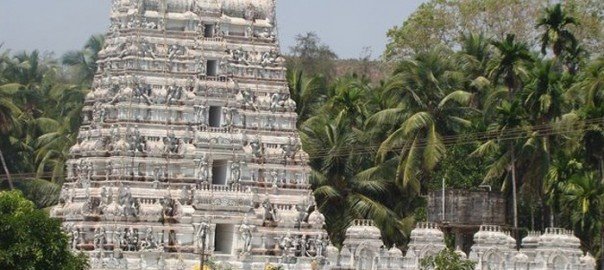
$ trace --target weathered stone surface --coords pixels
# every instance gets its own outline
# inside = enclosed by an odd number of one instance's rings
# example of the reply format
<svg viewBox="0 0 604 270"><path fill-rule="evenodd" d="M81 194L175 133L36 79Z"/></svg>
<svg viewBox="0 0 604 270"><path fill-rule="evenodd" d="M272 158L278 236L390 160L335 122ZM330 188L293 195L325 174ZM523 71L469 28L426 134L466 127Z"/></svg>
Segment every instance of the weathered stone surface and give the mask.
<svg viewBox="0 0 604 270"><path fill-rule="evenodd" d="M325 219L317 210L309 189L307 156L302 150L296 127L296 105L290 97L285 78L284 60L280 55L275 33L275 3L271 0L113 0L110 23L105 46L99 54L97 74L83 110L83 124L67 165L68 176L61 195L61 203L51 213L64 221L64 228L71 234L73 248L90 254L93 269L190 269L199 261L201 252L236 269L263 269L266 263L294 263L298 269L309 269L313 260L324 265L328 240L323 227Z"/></svg>

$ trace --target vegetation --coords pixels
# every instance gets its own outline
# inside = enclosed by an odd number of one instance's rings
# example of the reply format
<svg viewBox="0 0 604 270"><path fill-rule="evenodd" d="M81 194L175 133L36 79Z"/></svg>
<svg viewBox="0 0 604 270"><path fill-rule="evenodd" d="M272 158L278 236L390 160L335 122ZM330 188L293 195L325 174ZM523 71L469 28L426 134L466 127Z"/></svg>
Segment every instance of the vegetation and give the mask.
<svg viewBox="0 0 604 270"><path fill-rule="evenodd" d="M19 191L6 191L0 193L0 240L0 269L38 269L61 270L79 270L88 268L86 255L75 256L70 250L68 236L61 231L61 224L59 220L50 219L46 213L36 209L33 203L24 198Z"/></svg>
<svg viewBox="0 0 604 270"><path fill-rule="evenodd" d="M463 33L481 33L488 38L498 40L503 40L507 34L514 34L520 42L526 43L531 47L541 46L543 32L535 27L535 21L542 14L542 9L552 2L548 0L527 0L523 1L509 0L430 0L423 4L399 27L392 28L388 33L390 40L384 56L388 60L396 60L427 50L435 45L440 44L453 48L461 45ZM603 26L604 20L604 4L597 0L567 0L564 13L566 18L573 18L574 22L569 24L569 29L580 43L592 52L601 52L604 47ZM565 23L564 17L558 17L561 21L542 21L546 23ZM550 37L556 40L556 35Z"/></svg>
<svg viewBox="0 0 604 270"><path fill-rule="evenodd" d="M365 68L340 77L335 70L337 56L312 33L301 35L288 60L288 83L300 117L298 125L312 171L311 181L320 209L326 216L327 228L334 243L341 244L347 227L357 218L373 219L381 229L386 245L405 245L414 222L425 219L423 194L440 187L443 178L454 188L475 189L483 183L499 190L510 200L511 223L520 230L540 230L551 226L573 228L582 241L583 248L603 258L604 178L604 57L599 54L602 48L602 1L574 0L546 8L545 0L515 1L433 0L421 6L402 26L389 31L391 41L385 54L390 72L377 82ZM7 189L19 188L40 209L56 203L69 148L75 143L83 101L95 70L96 55L102 46L102 39L94 36L81 52L69 52L61 61L38 53L0 53L0 187ZM454 256L448 252L435 257Z"/></svg>
<svg viewBox="0 0 604 270"><path fill-rule="evenodd" d="M578 10L588 7L580 1L543 8L534 1L432 1L420 8L402 27L391 30L390 35L411 36L418 47L394 38L386 54L392 72L380 82L372 82L362 73L333 78L307 89L316 93L314 100L296 99L300 107L312 108L301 113L300 127L304 148L309 154L313 172L312 181L321 211L326 214L328 230L334 243L341 243L345 230L354 218L371 218L382 229L385 242L390 245L404 245L414 222L426 218L422 194L440 188L443 177L454 188L475 189L485 184L501 191L510 201L510 223L520 230L542 230L550 226L572 228L582 240L584 249L601 255L604 202L604 126L604 58L591 49L601 45L590 42L589 31L577 29L592 18L592 14L577 14ZM487 13L465 28L450 28L447 22L435 22L457 17L440 14L452 10L444 7L463 8L462 17L486 8ZM489 27L497 11L506 10L501 16L520 16L512 27L497 29ZM323 76L300 72L297 80L310 82ZM600 31L601 21L587 25ZM434 38L415 38L422 33ZM300 89L292 87L293 97ZM424 24L431 27L415 27ZM527 42L534 39L540 43Z"/></svg>
<svg viewBox="0 0 604 270"><path fill-rule="evenodd" d="M471 270L475 269L475 262L470 261L463 258L458 254L452 250L446 249L434 256L430 256L421 260L420 265L420 269L425 270L437 269L441 270Z"/></svg>

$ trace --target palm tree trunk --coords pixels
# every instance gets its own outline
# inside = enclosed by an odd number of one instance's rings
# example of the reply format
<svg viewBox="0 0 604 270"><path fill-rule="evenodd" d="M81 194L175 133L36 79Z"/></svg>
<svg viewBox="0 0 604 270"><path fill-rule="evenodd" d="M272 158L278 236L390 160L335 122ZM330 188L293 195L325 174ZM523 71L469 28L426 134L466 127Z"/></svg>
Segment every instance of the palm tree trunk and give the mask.
<svg viewBox="0 0 604 270"><path fill-rule="evenodd" d="M600 238L600 259L599 257L600 263L600 269L603 270L604 270L604 226L601 226ZM604 158L601 158L600 161L600 174L602 183L604 184ZM602 210L603 212L604 210L604 209ZM603 215L604 217L604 212Z"/></svg>
<svg viewBox="0 0 604 270"><path fill-rule="evenodd" d="M10 174L10 173L7 166L2 152L0 148L0 161L2 162L3 168L7 177L7 179L9 186L9 187L12 191L14 188Z"/></svg>
<svg viewBox="0 0 604 270"><path fill-rule="evenodd" d="M517 250L518 248L518 218L517 197L517 183L516 178L515 157L515 151L512 145L511 154L511 161L512 165L511 169L512 173L512 187L513 204L514 226L514 235L515 235Z"/></svg>

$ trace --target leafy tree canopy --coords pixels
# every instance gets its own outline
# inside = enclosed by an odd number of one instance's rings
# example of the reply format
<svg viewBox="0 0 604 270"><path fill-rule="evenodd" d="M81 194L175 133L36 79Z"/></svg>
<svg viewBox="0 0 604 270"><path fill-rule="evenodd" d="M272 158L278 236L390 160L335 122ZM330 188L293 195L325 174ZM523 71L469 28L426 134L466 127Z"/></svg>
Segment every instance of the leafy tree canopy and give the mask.
<svg viewBox="0 0 604 270"><path fill-rule="evenodd" d="M534 26L544 7L551 3L547 0L528 0L524 1L512 0L431 0L421 5L401 26L390 29L388 33L390 40L384 56L389 60L411 55L425 50L432 47L436 44L443 44L450 47L460 47L462 34L467 33L484 34L487 38L502 40L509 34L514 34L520 41L528 43L532 47L540 46L539 42L541 31ZM598 52L604 48L603 30L604 26L604 2L596 0L568 0L565 5L569 12L569 16L575 17L578 25L571 25L569 28L577 38L589 51Z"/></svg>
<svg viewBox="0 0 604 270"><path fill-rule="evenodd" d="M24 198L20 192L16 191L0 192L0 268L9 270L16 269L35 270L39 269L56 270L76 270L87 269L87 259L82 255L75 255L69 250L68 237L62 232L59 220L52 219L44 212L35 208L33 203Z"/></svg>

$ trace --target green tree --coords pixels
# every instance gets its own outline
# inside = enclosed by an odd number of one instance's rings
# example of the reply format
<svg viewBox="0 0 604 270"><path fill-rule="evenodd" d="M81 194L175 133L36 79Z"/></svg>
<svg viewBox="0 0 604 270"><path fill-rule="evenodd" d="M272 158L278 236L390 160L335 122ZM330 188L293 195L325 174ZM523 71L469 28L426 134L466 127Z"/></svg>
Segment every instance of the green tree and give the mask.
<svg viewBox="0 0 604 270"><path fill-rule="evenodd" d="M86 256L82 255L77 256L70 251L68 237L62 232L59 220L49 218L45 212L35 209L33 203L27 200L16 190L11 192L0 192L0 238L0 269L37 269L76 270L88 268Z"/></svg>
<svg viewBox="0 0 604 270"><path fill-rule="evenodd" d="M104 41L104 35L93 35L88 40L82 50L78 51L71 51L66 53L62 58L62 63L67 66L72 67L74 72L76 81L80 84L82 84L89 88L97 71L97 61L99 52L103 49Z"/></svg>
<svg viewBox="0 0 604 270"><path fill-rule="evenodd" d="M576 232L581 236L584 246L591 250L595 249L598 242L597 236L602 230L602 224L604 208L604 183L592 172L581 174L576 174L571 177L565 187L562 197L562 201L566 206L566 210L570 215L571 220Z"/></svg>
<svg viewBox="0 0 604 270"><path fill-rule="evenodd" d="M551 1L545 0L528 0L524 1L510 0L430 0L420 6L402 25L390 29L387 34L390 39L383 57L389 60L398 60L426 50L434 46L445 45L451 48L461 47L461 35L468 33L481 34L490 39L504 39L507 34L515 34L520 41L528 43L530 47L537 46L538 37L542 34L535 28L535 22L539 16L543 7L548 6ZM569 17L575 17L581 27L571 25L569 29L573 31L578 41L583 44L589 50L597 53L601 52L604 45L603 33L604 25L603 5L601 1L595 0L567 0L565 6Z"/></svg>
<svg viewBox="0 0 604 270"><path fill-rule="evenodd" d="M398 184L403 188L419 194L421 189L421 180L429 178L430 174L446 154L446 149L442 137L457 134L472 123L467 119L473 111L468 107L472 98L472 93L457 89L459 74L450 68L450 55L445 51L437 50L426 53L418 54L414 59L402 61L398 66L392 79L397 81L389 90L387 97L395 101L396 106L376 113L369 120L371 125L388 130L386 138L382 141L378 151L378 162L388 160L392 155L396 155L399 161L396 177Z"/></svg>
<svg viewBox="0 0 604 270"><path fill-rule="evenodd" d="M311 77L317 75L321 75L330 80L335 74L335 61L338 57L329 47L329 46L321 42L321 40L315 32L309 32L304 34L300 34L296 36L296 42L294 46L290 48L291 55L287 64L288 69L301 70L305 74Z"/></svg>
<svg viewBox="0 0 604 270"><path fill-rule="evenodd" d="M342 244L346 230L354 220L367 218L379 221L382 226L394 226L393 231L400 232L402 225L401 220L397 214L392 211L382 203L382 196L388 192L388 183L380 179L368 179L359 175L369 165L368 160L369 155L365 153L363 149L356 149L350 146L358 142L356 134L360 131L352 130L346 111L342 110L334 119L328 116L316 116L303 123L301 136L305 151L311 156L310 164L313 169L311 179L319 208L326 217L327 228L330 233L330 237L335 244Z"/></svg>
<svg viewBox="0 0 604 270"><path fill-rule="evenodd" d="M291 97L296 103L296 110L298 117L297 127L298 127L306 120L311 117L314 112L320 108L323 102L325 102L327 91L327 87L325 78L319 75L311 77L304 76L304 71L288 69L287 74L287 79Z"/></svg>
<svg viewBox="0 0 604 270"><path fill-rule="evenodd" d="M578 20L568 14L563 9L561 4L557 4L553 6L546 8L542 17L538 19L536 27L543 29L543 33L541 35L541 51L544 56L547 52L547 48L551 45L552 52L556 58L562 54L564 50L571 47L578 42L575 36L567 27L571 25L578 25Z"/></svg>
<svg viewBox="0 0 604 270"><path fill-rule="evenodd" d="M420 265L420 270L431 270L435 269L444 270L471 270L475 268L476 263L469 260L463 258L455 252L449 249L445 249L436 255L425 258L421 260Z"/></svg>

